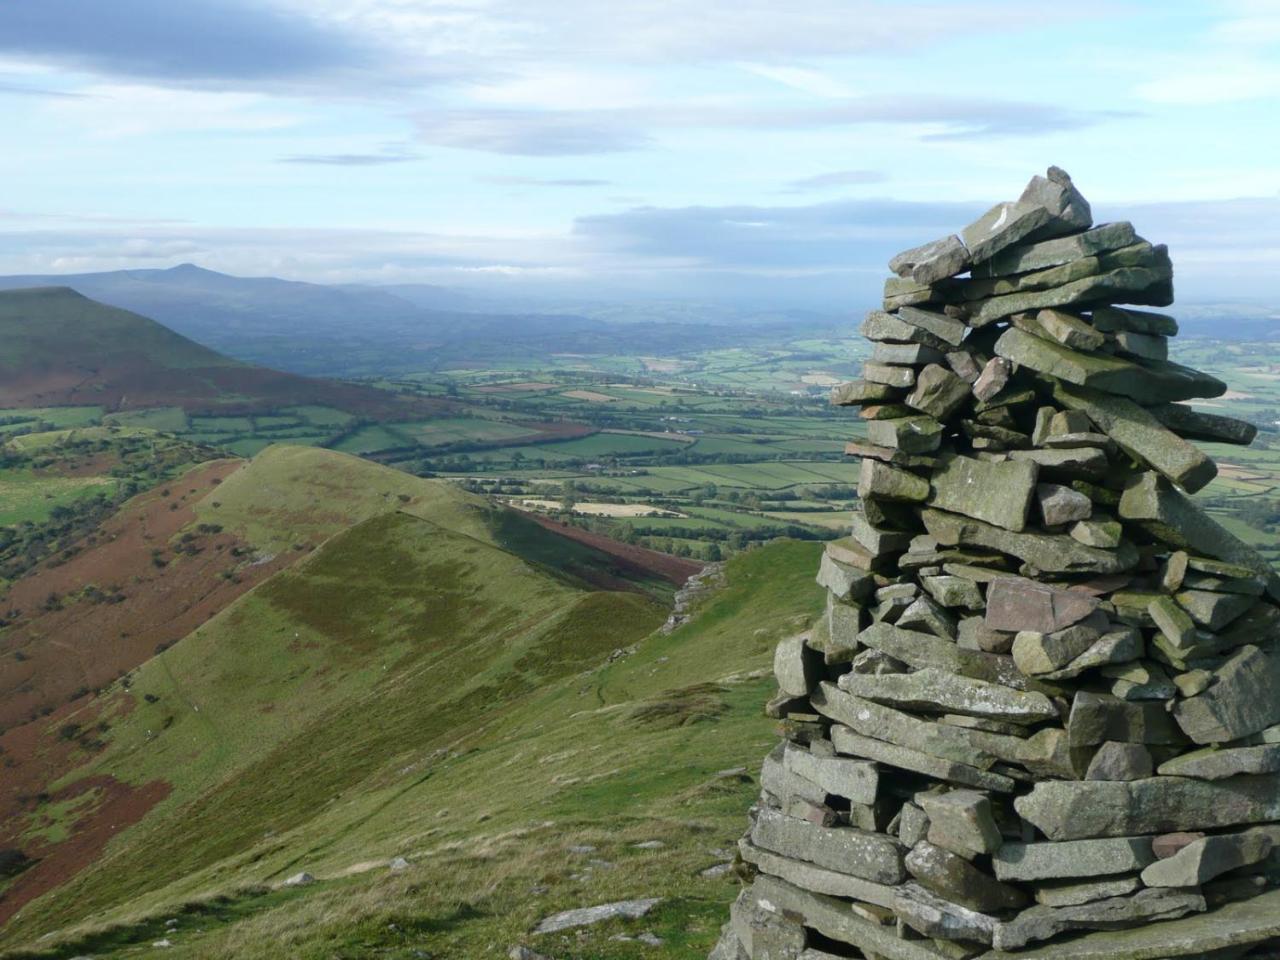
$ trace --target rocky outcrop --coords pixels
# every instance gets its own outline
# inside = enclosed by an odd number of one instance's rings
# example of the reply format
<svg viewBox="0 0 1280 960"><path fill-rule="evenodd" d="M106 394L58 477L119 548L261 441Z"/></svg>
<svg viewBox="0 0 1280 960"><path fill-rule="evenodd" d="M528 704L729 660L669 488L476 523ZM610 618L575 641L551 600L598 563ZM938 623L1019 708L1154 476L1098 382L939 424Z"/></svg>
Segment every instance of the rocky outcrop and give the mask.
<svg viewBox="0 0 1280 960"><path fill-rule="evenodd" d="M1089 205L1065 173L1053 167L1014 202L999 204L972 225L894 257L883 304L861 327L875 347L862 379L834 389L834 404L860 407L868 438L848 446L861 459L860 502L848 537L828 544L817 579L828 591L827 614L811 635L779 644L774 664L781 692L770 706L786 739L765 761L761 796L739 854L756 879L740 896L713 956L723 958L883 958L1237 956L1280 935L1280 582L1262 559L1188 497L1214 479L1217 466L1190 440L1249 443L1255 431L1246 423L1199 413L1181 402L1221 395L1223 382L1167 360L1175 319L1138 308L1172 303L1172 265L1165 247L1144 241L1129 223L1094 225Z"/></svg>

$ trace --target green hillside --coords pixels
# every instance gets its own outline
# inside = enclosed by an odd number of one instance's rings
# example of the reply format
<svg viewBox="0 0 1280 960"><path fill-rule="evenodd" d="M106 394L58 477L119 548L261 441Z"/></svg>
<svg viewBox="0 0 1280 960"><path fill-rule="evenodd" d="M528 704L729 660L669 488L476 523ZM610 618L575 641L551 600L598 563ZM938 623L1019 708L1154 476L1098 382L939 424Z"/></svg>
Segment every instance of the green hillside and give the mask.
<svg viewBox="0 0 1280 960"><path fill-rule="evenodd" d="M733 885L698 872L726 858L751 787L725 769L753 763L772 735L759 709L772 642L806 624L821 602L812 580L817 545L783 542L742 555L729 565L729 584L692 623L667 636L655 632L667 608L640 594L595 590L502 547L472 497L424 480L439 496L389 486L369 474L364 519L323 543L303 563L274 576L104 694L109 729L75 772L50 788L115 779L160 800L138 826L120 832L91 866L22 910L0 933L5 947L40 944L9 956L131 956L164 936L179 957L406 957L474 956L521 941L544 913L631 896L662 896L666 902L643 924L669 942L668 956L704 956ZM646 956L644 943L607 939L622 928L606 924L587 936L544 945L561 958ZM232 475L214 493L231 521L254 525L255 498ZM259 465L286 477L299 464L287 450ZM280 880L303 869L319 879L308 887L278 888ZM32 819L31 829L58 829L56 811ZM386 864L398 855L411 865L395 873ZM589 857L568 851L575 844L597 848Z"/></svg>
<svg viewBox="0 0 1280 960"><path fill-rule="evenodd" d="M209 367L245 367L241 363L198 344L157 323L133 313L93 301L66 287L40 287L0 292L0 333L6 348L0 356L0 370L17 371L76 364L92 369L128 362L142 354L158 366L171 369L187 369Z"/></svg>
<svg viewBox="0 0 1280 960"><path fill-rule="evenodd" d="M255 411L295 406L317 405L372 417L420 416L439 411L440 404L426 401L407 402L372 388L304 377L243 363L200 345L143 316L96 302L66 287L38 287L0 292L0 410L90 405L108 411L178 408L189 412L225 409Z"/></svg>

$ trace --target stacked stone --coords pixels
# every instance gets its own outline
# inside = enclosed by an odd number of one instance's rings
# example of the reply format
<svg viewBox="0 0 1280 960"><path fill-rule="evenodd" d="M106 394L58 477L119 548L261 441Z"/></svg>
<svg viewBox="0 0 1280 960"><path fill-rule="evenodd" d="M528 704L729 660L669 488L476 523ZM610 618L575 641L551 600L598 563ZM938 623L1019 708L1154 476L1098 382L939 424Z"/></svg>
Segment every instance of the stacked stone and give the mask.
<svg viewBox="0 0 1280 960"><path fill-rule="evenodd" d="M1075 958L1237 957L1280 938L1280 579L1263 560L1188 498L1215 477L1215 463L1187 440L1248 444L1256 431L1245 422L1195 411L1180 401L1220 396L1224 383L1166 359L1175 319L1132 307L1172 303L1172 269L1166 249L1140 238L1128 222L1093 225L1089 206L1065 172L1053 167L1014 202L1000 204L960 233L894 257L883 303L861 326L874 347L860 380L835 388L833 403L860 407L868 438L848 445L862 466L851 536L828 544L817 579L829 592L825 617L809 636L783 641L774 660L780 695L768 706L786 738L767 758L740 859L754 881L735 904L714 958Z"/></svg>

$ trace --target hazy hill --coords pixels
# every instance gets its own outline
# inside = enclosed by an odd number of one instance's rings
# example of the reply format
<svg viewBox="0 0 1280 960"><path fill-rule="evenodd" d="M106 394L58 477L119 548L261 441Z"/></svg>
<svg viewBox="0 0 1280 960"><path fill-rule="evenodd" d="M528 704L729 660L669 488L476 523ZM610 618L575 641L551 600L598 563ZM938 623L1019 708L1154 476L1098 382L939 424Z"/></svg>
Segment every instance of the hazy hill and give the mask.
<svg viewBox="0 0 1280 960"><path fill-rule="evenodd" d="M247 551L225 562L252 565L296 536L287 564L116 681L0 736L6 766L0 848L19 848L36 863L0 885L0 949L31 943L10 956L126 956L164 936L174 957L255 957L470 956L524 939L540 914L627 896L664 896L668 902L652 921L679 956L705 955L732 884L698 872L725 859L749 786L739 774L720 774L758 753L769 726L757 713L765 681L747 670L766 667L773 640L806 624L822 599L811 579L817 545L780 543L732 562L727 591L671 637L652 633L668 613L650 583L602 590L583 571L619 576L612 556L578 545L572 557L556 534L438 481L421 480L321 449L271 448L189 502L192 519L162 541L171 545L212 516ZM643 944L607 940L611 926L553 951L560 957L631 957ZM311 887L279 888L280 880L303 869L321 879ZM566 849L577 842L600 847L599 867ZM117 642L105 631L84 629L86 647ZM407 870L388 871L393 856L407 857ZM197 565L198 558L174 555L173 566Z"/></svg>
<svg viewBox="0 0 1280 960"><path fill-rule="evenodd" d="M55 284L69 286L90 298L152 317L181 334L238 359L312 376L379 376L508 362L534 364L558 354L627 355L683 352L751 344L769 345L796 335L797 329L825 330L843 317L800 311L756 309L674 301L608 302L484 300L433 285L325 285L261 277L234 277L187 264L172 268L53 276L0 276L0 289Z"/></svg>
<svg viewBox="0 0 1280 960"><path fill-rule="evenodd" d="M47 406L80 404L99 405L111 410L177 406L190 410L252 408L318 403L354 412L388 415L395 413L401 401L391 395L365 387L303 377L236 361L197 343L144 316L94 301L69 287L44 287L0 291L0 407Z"/></svg>

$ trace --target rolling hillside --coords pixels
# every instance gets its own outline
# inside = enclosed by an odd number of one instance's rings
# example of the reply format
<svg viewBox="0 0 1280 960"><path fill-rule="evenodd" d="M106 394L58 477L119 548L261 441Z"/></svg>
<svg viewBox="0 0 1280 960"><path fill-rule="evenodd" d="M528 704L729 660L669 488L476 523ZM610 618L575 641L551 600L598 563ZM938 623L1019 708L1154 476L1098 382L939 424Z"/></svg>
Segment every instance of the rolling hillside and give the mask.
<svg viewBox="0 0 1280 960"><path fill-rule="evenodd" d="M419 400L407 402L386 393L361 386L308 378L238 362L200 345L143 316L95 302L64 286L0 291L0 408L93 405L112 411L174 406L189 411L235 411L314 404L375 416L411 415L443 408L438 402Z"/></svg>
<svg viewBox="0 0 1280 960"><path fill-rule="evenodd" d="M648 583L614 557L438 482L421 480L325 450L270 448L173 512L191 512L187 532L212 521L253 558L291 558L213 615L103 688L0 736L9 780L25 787L6 796L0 848L17 848L36 862L0 885L0 947L15 957L128 956L166 938L175 957L277 957L283 943L295 957L471 956L483 945L521 942L541 913L630 895L666 898L652 923L682 957L706 952L732 884L700 871L726 859L749 785L732 769L759 752L770 731L757 713L772 641L807 624L821 600L811 580L817 545L783 543L746 554L728 567L729 586L694 621L668 636L653 632L666 616L670 584L653 574ZM605 939L620 928L606 925L597 937L555 943L557 957L644 956L643 942ZM303 870L319 878L313 885L281 888L282 879Z"/></svg>

